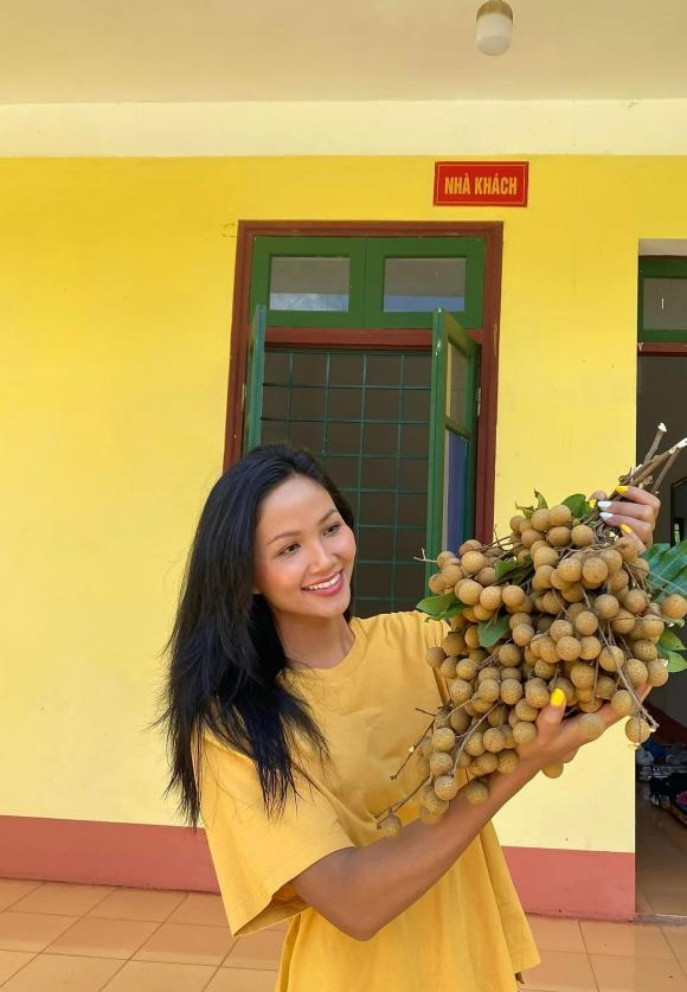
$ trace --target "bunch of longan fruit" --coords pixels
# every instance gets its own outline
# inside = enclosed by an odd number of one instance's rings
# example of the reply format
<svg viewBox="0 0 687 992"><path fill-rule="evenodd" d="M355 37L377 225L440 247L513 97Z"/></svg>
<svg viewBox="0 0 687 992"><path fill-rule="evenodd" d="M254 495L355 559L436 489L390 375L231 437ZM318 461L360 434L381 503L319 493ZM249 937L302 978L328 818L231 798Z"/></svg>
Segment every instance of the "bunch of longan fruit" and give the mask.
<svg viewBox="0 0 687 992"><path fill-rule="evenodd" d="M436 672L444 702L422 739L411 749L421 777L420 816L425 823L437 823L461 787L470 803L482 803L488 796L490 774L512 772L519 763L518 747L536 740L538 714L550 701L553 689L561 689L566 699L566 715L581 714L580 728L589 742L601 736L606 726L597 711L606 703L627 720L624 730L631 743L642 744L656 726L637 694L641 686L663 686L669 675L658 644L667 626L687 615L687 600L678 594L650 596L649 567L636 541L608 528L589 504L578 518L566 504L528 509L510 520L510 537L487 546L468 539L455 554L444 550L437 558L438 571L429 578L430 592L450 600L443 614L450 619L450 628L441 645L427 652L427 662ZM389 837L402 829L397 811L406 799L378 818L378 827ZM558 764L542 769L550 777L559 777L564 765Z"/></svg>

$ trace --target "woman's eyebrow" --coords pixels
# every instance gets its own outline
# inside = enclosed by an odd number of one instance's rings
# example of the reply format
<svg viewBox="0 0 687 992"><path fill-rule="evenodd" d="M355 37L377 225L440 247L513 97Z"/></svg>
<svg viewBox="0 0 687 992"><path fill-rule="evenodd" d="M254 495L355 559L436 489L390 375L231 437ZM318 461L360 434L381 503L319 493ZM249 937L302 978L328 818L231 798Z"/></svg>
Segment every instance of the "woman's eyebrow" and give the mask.
<svg viewBox="0 0 687 992"><path fill-rule="evenodd" d="M269 545L278 540L288 537L298 536L301 531L291 531L289 532L283 532L270 539L267 543ZM322 524L334 513L338 513L337 508L333 507L318 521L318 525Z"/></svg>

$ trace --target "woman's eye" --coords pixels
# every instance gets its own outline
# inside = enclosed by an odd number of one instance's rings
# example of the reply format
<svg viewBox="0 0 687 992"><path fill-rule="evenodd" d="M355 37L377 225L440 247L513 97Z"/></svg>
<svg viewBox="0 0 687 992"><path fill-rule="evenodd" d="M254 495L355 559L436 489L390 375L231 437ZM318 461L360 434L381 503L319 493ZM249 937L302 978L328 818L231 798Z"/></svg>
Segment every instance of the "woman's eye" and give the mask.
<svg viewBox="0 0 687 992"><path fill-rule="evenodd" d="M293 544L286 547L279 552L280 555L286 555L291 554L294 550L298 548L298 544Z"/></svg>
<svg viewBox="0 0 687 992"><path fill-rule="evenodd" d="M342 525L341 523L337 523L332 525L326 529L326 533L330 534L334 533L340 529Z"/></svg>

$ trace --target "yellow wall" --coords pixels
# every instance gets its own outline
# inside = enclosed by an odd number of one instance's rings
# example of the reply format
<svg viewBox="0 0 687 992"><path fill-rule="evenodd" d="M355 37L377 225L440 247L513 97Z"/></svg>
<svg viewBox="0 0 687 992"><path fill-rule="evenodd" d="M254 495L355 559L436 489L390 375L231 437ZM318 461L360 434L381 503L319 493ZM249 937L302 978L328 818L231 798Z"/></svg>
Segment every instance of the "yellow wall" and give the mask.
<svg viewBox="0 0 687 992"><path fill-rule="evenodd" d="M0 420L3 430L2 542L3 596L3 718L0 722L0 793L5 814L151 823L175 823L172 804L161 801L165 757L159 737L147 731L164 669L159 656L170 625L190 536L206 493L221 469L236 228L238 219L503 219L505 223L496 490L497 518L503 522L535 486L554 497L610 483L633 460L634 440L636 258L638 237L687 237L687 199L683 194L684 158L533 158L529 209L444 209L431 207L433 162L430 158L106 159L0 160L0 281L1 347ZM619 737L596 744L559 782L538 781L498 819L504 843L623 851L633 849L632 751ZM604 816L589 813L603 801Z"/></svg>

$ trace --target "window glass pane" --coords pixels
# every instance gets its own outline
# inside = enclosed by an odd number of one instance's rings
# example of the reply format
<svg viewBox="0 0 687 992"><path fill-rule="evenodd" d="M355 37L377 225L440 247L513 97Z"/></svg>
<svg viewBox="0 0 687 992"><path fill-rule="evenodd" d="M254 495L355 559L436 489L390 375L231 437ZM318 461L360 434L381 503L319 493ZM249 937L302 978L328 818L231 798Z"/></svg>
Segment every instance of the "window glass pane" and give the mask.
<svg viewBox="0 0 687 992"><path fill-rule="evenodd" d="M297 419L322 420L324 416L325 404L325 389L301 387L291 389L291 417Z"/></svg>
<svg viewBox="0 0 687 992"><path fill-rule="evenodd" d="M264 382L273 384L288 383L289 379L290 356L288 352L265 349Z"/></svg>
<svg viewBox="0 0 687 992"><path fill-rule="evenodd" d="M325 470L340 489L353 488L357 487L358 483L358 456L352 456L338 457L336 456L328 456L324 462ZM357 498L349 499L354 509L357 501Z"/></svg>
<svg viewBox="0 0 687 992"><path fill-rule="evenodd" d="M365 365L366 381L368 385L385 385L394 386L399 385L403 358L392 353L366 355Z"/></svg>
<svg viewBox="0 0 687 992"><path fill-rule="evenodd" d="M423 386L430 389L431 367L431 359L429 354L420 355L408 355L404 356L403 370L403 377L404 385L409 386Z"/></svg>
<svg viewBox="0 0 687 992"><path fill-rule="evenodd" d="M461 425L466 422L466 385L468 366L468 359L459 349L449 344L449 359L447 371L446 409L447 415Z"/></svg>
<svg viewBox="0 0 687 992"><path fill-rule="evenodd" d="M416 557L421 559L422 555L422 549L426 543L426 532L424 527L421 529L403 529L398 531L397 538L397 559L400 561L409 561ZM420 578L418 586L418 590L422 589L424 580L424 576L422 572L422 566L418 565L420 572ZM422 598L422 593L417 598Z"/></svg>
<svg viewBox="0 0 687 992"><path fill-rule="evenodd" d="M331 385L350 385L359 386L363 381L363 356L359 354L330 353L330 362L329 381Z"/></svg>
<svg viewBox="0 0 687 992"><path fill-rule="evenodd" d="M441 308L453 311L465 310L465 292L466 260L462 258L386 258L384 265L384 312L429 312L437 308Z"/></svg>
<svg viewBox="0 0 687 992"><path fill-rule="evenodd" d="M390 421L396 423L399 418L399 391L392 389L376 388L378 389L367 389L365 397L365 419L372 420Z"/></svg>
<svg viewBox="0 0 687 992"><path fill-rule="evenodd" d="M645 278L643 282L643 327L648 330L662 330L687 331L687 279L673 278Z"/></svg>
<svg viewBox="0 0 687 992"><path fill-rule="evenodd" d="M327 360L327 355L303 352L294 352L292 359L292 380L294 384L303 385L312 385L326 382Z"/></svg>
<svg viewBox="0 0 687 992"><path fill-rule="evenodd" d="M447 431L445 437L445 498L444 502L445 512L442 547L455 551L465 539L464 529L466 507L465 503L468 465L468 441L460 435Z"/></svg>
<svg viewBox="0 0 687 992"><path fill-rule="evenodd" d="M394 458L371 458L363 457L361 461L362 475L361 483L363 488L378 489L384 489L393 492L396 486L398 460Z"/></svg>
<svg viewBox="0 0 687 992"><path fill-rule="evenodd" d="M271 258L270 276L269 309L276 311L331 311L346 312L349 308L349 278L350 261L348 257L281 257Z"/></svg>

